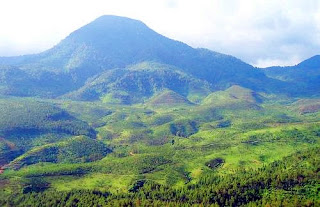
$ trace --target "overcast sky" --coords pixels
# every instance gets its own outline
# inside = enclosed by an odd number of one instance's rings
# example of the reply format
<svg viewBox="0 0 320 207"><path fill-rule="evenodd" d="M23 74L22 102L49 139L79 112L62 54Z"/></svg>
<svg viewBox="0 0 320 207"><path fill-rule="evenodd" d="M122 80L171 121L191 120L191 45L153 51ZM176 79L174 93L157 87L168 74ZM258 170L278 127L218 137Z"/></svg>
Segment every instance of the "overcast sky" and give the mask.
<svg viewBox="0 0 320 207"><path fill-rule="evenodd" d="M0 56L8 56L35 53L43 51L56 44L74 30L105 14L119 15L141 20L155 31L173 39L182 41L194 47L204 47L216 51L232 55L256 66L287 65L293 65L307 58L320 53L320 0L314 0L49 0L0 0Z"/></svg>

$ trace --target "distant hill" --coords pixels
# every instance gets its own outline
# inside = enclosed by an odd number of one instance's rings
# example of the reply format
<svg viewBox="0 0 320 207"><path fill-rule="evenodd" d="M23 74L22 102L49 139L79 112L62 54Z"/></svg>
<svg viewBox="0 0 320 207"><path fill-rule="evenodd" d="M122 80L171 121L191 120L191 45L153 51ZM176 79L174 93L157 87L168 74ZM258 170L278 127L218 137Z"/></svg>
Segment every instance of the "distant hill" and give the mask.
<svg viewBox="0 0 320 207"><path fill-rule="evenodd" d="M165 90L159 94L155 95L155 97L151 98L151 99L147 104L151 106L162 107L171 107L177 105L181 106L186 105L190 105L192 104L188 99L184 97L179 94L169 90Z"/></svg>
<svg viewBox="0 0 320 207"><path fill-rule="evenodd" d="M262 97L254 91L237 85L234 85L224 91L218 91L213 93L206 97L203 101L204 104L229 104L233 102L242 102L257 103L261 103L262 101Z"/></svg>
<svg viewBox="0 0 320 207"><path fill-rule="evenodd" d="M263 69L266 75L271 78L280 80L292 85L291 93L299 95L309 96L312 95L319 95L320 91L320 54L310 58L294 66L284 67L271 67Z"/></svg>
<svg viewBox="0 0 320 207"><path fill-rule="evenodd" d="M259 104L262 103L264 98L256 92L250 89L245 88L237 85L234 85L229 88L223 91L217 91L210 94L203 100L202 105L207 106L216 107L224 109L229 109L236 110L240 109L255 110L260 110L261 108Z"/></svg>
<svg viewBox="0 0 320 207"><path fill-rule="evenodd" d="M316 113L316 112L320 111L320 99L302 99L300 100L299 100L293 104L292 109L296 111L300 112L300 114Z"/></svg>

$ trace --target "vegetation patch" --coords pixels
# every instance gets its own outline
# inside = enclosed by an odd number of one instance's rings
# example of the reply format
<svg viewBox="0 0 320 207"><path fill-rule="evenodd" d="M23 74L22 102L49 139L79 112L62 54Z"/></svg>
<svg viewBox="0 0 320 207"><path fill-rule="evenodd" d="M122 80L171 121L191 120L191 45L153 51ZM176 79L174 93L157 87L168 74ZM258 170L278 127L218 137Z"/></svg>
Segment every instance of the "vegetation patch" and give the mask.
<svg viewBox="0 0 320 207"><path fill-rule="evenodd" d="M222 158L216 158L214 159L213 159L205 163L205 165L211 169L215 170L216 169L222 166L225 162L226 161Z"/></svg>
<svg viewBox="0 0 320 207"><path fill-rule="evenodd" d="M102 159L106 154L111 152L102 142L83 136L75 137L63 142L60 142L39 147L33 149L24 154L17 158L9 164L9 167L16 169L18 169L23 166L30 165L41 162L62 163L78 163L91 162Z"/></svg>
<svg viewBox="0 0 320 207"><path fill-rule="evenodd" d="M191 103L188 99L180 95L179 94L169 90L164 90L166 91L162 92L151 99L148 103L150 105L154 107L156 106L161 107L165 107L177 105L190 105Z"/></svg>

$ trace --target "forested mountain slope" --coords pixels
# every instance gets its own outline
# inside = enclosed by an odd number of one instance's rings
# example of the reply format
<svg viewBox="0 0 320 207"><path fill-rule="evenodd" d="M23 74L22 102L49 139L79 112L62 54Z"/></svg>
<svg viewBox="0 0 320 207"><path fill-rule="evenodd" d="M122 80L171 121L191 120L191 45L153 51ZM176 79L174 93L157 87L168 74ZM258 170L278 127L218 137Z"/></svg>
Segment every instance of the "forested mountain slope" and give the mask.
<svg viewBox="0 0 320 207"><path fill-rule="evenodd" d="M262 71L251 66L234 57L218 53L205 49L195 49L181 42L169 39L157 33L149 28L143 23L139 21L117 16L103 16L72 33L58 44L52 48L39 54L5 58L0 58L0 65L6 69L1 69L2 88L1 93L6 95L27 96L56 97L83 87L88 80L109 70L120 68L126 68L131 65L140 64L146 61L156 62L178 68L183 72L197 79L211 83L211 90L218 90L226 88L236 84L255 90L276 93L287 93L286 85L282 81L276 80L266 77ZM10 73L24 73L24 75L29 82L22 84L4 83L7 82L15 82L15 77L10 78ZM283 91L279 90L279 86L283 88Z"/></svg>

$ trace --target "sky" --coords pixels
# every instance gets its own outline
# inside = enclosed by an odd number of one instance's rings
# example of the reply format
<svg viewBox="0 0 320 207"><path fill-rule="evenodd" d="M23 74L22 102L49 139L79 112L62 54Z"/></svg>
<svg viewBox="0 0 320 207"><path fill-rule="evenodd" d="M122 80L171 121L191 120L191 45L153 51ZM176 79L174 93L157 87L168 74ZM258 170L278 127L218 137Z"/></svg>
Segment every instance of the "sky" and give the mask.
<svg viewBox="0 0 320 207"><path fill-rule="evenodd" d="M314 0L27 0L0 0L0 56L11 56L36 53L46 50L57 44L70 33L102 15L118 15L140 20L157 32L170 38L184 42L193 47L203 47L215 51L235 56L246 62L258 67L264 67L276 65L295 65L303 60L320 53L320 0Z"/></svg>

